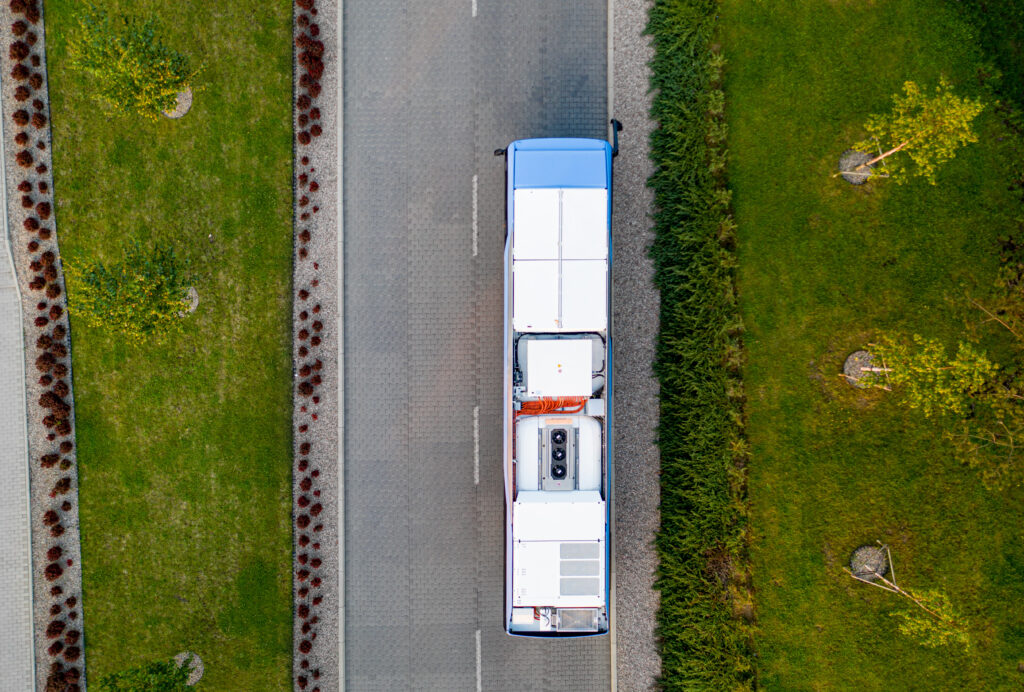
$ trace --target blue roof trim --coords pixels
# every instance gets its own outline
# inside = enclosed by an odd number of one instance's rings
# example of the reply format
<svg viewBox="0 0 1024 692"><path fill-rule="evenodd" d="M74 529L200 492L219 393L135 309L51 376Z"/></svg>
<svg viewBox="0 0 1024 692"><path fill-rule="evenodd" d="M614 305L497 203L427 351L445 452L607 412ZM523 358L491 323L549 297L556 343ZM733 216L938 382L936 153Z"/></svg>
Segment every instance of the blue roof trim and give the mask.
<svg viewBox="0 0 1024 692"><path fill-rule="evenodd" d="M542 139L517 140L509 146L509 164L513 188L608 188L611 177L611 146L607 141L591 139L546 138Z"/></svg>

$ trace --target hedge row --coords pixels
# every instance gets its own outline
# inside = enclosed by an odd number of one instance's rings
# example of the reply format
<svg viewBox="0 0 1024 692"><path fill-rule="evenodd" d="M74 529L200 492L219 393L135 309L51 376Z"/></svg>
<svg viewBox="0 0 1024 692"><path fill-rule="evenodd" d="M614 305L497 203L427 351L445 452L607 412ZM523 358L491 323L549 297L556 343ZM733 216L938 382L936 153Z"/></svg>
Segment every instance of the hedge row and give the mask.
<svg viewBox="0 0 1024 692"><path fill-rule="evenodd" d="M655 46L652 82L655 92L651 115L658 124L650 140L655 171L649 182L655 193L655 241L651 251L662 301L655 370L661 385L659 440L661 452L661 524L656 543L660 560L657 587L662 594L658 622L662 662L662 684L666 689L707 690L747 689L756 686L751 639L753 613L746 556L745 481L747 446L743 434L743 388L740 379L742 326L738 313L733 278L735 230L725 178L724 96L720 88L724 61L712 44L717 0L655 0L647 29Z"/></svg>

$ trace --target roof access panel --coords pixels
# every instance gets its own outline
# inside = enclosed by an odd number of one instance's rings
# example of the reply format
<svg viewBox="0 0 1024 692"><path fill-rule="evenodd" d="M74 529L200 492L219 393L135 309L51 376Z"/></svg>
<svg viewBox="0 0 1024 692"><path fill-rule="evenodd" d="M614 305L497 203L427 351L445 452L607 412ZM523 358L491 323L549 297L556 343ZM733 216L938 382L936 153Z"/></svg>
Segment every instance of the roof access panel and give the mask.
<svg viewBox="0 0 1024 692"><path fill-rule="evenodd" d="M561 259L584 260L603 260L608 258L609 214L608 191L603 189L563 189L561 200Z"/></svg>
<svg viewBox="0 0 1024 692"><path fill-rule="evenodd" d="M561 190L552 188L516 190L514 194L513 221L513 259L518 260L555 260L559 259Z"/></svg>

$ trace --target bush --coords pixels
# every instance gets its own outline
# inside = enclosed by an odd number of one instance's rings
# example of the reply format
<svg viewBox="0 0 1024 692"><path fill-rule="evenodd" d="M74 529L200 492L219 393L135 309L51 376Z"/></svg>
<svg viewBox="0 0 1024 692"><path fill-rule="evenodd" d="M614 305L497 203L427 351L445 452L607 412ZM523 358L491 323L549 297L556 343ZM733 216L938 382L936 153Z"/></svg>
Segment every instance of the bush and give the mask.
<svg viewBox="0 0 1024 692"><path fill-rule="evenodd" d="M126 17L117 21L95 6L90 6L76 17L77 27L67 41L71 66L92 75L98 87L94 97L114 110L123 113L135 113L153 119L160 118L161 112L175 109L177 93L187 90L198 73L186 56L167 47L157 38L155 22Z"/></svg>
<svg viewBox="0 0 1024 692"><path fill-rule="evenodd" d="M741 331L733 284L728 190L721 184L723 145L715 133L721 130L723 94L716 87L724 61L710 49L717 9L716 0L655 0L647 30L654 40L652 117L658 124L651 138L651 157L656 169L649 182L655 194L655 240L651 252L655 265L655 282L662 295L655 370L660 383L661 525L655 542L660 561L656 585L662 596L657 619L662 661L662 685L665 689L720 690L752 689L756 684L748 626L733 613L732 592L745 571L743 460L731 451L743 448L741 403L726 394L742 388L735 375L739 362Z"/></svg>
<svg viewBox="0 0 1024 692"><path fill-rule="evenodd" d="M191 280L187 272L187 264L179 260L171 249L157 246L148 251L137 244L132 244L124 251L123 256L114 262L107 264L97 261L79 263L71 262L65 266L73 288L69 296L69 309L79 315L90 325L106 328L136 343L179 329L185 314L183 310Z"/></svg>
<svg viewBox="0 0 1024 692"><path fill-rule="evenodd" d="M154 662L105 676L98 681L97 689L101 692L118 692L122 691L141 692L184 692L189 689L187 683L190 668L186 665L178 666L174 659L168 659Z"/></svg>

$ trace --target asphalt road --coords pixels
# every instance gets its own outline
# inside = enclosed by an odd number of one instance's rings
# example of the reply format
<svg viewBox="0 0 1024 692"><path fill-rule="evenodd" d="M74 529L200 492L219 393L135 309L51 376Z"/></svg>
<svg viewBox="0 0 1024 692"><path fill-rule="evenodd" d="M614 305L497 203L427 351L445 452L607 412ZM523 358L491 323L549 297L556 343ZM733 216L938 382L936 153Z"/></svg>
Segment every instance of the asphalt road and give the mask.
<svg viewBox="0 0 1024 692"><path fill-rule="evenodd" d="M501 371L503 161L491 153L517 138L545 136L606 137L606 0L535 2L484 0L435 0L429 3L383 0L344 3L344 131L345 507L346 687L350 690L598 690L610 687L610 637L555 642L514 639L503 633L503 504L501 463Z"/></svg>

